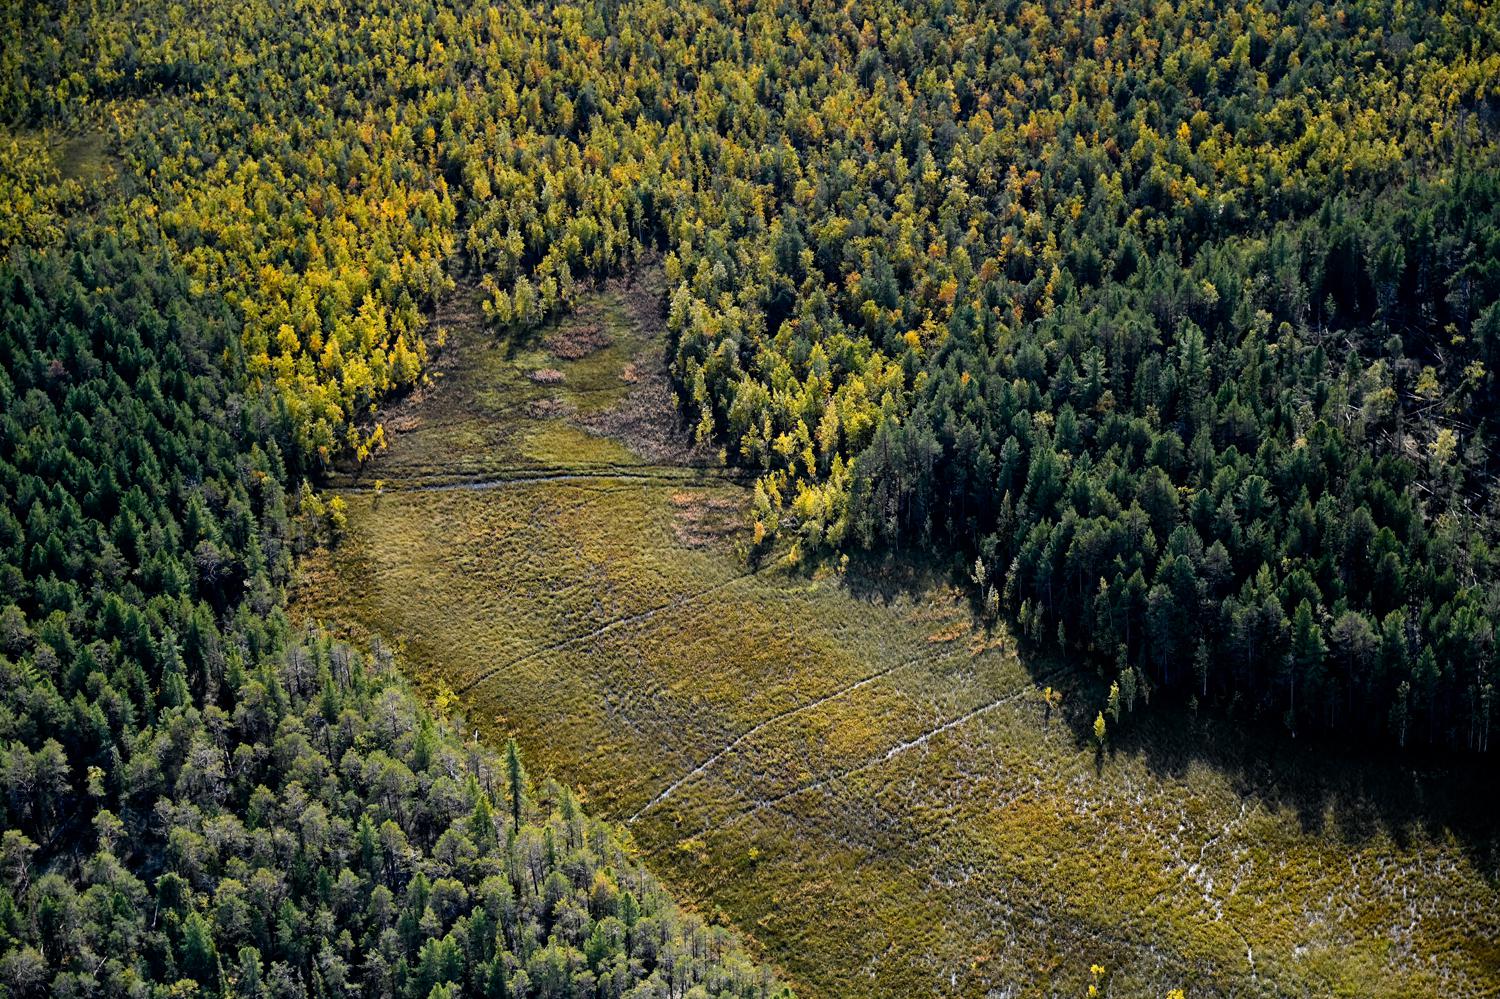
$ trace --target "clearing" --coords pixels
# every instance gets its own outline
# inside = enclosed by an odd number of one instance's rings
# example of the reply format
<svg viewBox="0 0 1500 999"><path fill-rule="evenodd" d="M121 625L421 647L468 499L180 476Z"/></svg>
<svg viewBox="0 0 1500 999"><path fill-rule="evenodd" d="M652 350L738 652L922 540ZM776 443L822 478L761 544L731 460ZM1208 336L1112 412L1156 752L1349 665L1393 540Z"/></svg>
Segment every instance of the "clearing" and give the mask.
<svg viewBox="0 0 1500 999"><path fill-rule="evenodd" d="M1106 966L1113 995L1315 995L1500 995L1500 902L1495 834L1486 799L1454 773L1359 765L1304 746L1242 738L1220 723L1152 720L1099 757L1084 737L1096 698L1073 692L1049 720L1039 689L1058 672L1021 662L1006 636L976 628L958 592L906 569L867 567L815 575L744 563L746 479L686 445L678 433L664 371L655 275L605 286L576 314L534 336L504 342L483 331L468 295L452 295L437 318L449 338L430 386L386 414L392 446L360 474L337 482L350 507L348 539L303 563L298 611L394 640L426 689L457 692L473 725L495 740L514 732L532 764L581 789L594 813L626 824L649 863L683 900L740 928L808 999L863 996L1084 994L1091 962Z"/></svg>

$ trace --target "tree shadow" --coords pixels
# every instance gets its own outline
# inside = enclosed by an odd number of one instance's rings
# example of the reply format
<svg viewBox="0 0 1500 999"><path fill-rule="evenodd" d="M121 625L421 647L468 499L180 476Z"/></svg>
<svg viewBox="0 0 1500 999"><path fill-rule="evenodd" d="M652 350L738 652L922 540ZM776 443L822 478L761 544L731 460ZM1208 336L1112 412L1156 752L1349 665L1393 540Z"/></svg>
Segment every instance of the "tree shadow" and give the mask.
<svg viewBox="0 0 1500 999"><path fill-rule="evenodd" d="M1355 847L1383 834L1404 850L1420 838L1438 842L1449 836L1488 883L1500 888L1500 783L1491 761L1478 756L1432 750L1400 751L1367 742L1344 740L1325 734L1295 737L1271 723L1212 712L1195 712L1176 700L1133 712L1109 734L1111 756L1128 754L1141 759L1153 775L1166 780L1184 780L1193 767L1209 767L1227 778L1236 795L1271 812L1292 812L1304 834L1333 838ZM1076 745L1084 748L1094 743L1093 720L1107 693L1107 685L1081 670L1074 670L1074 693L1062 715ZM1033 678L1057 663L1021 642L1018 655Z"/></svg>
<svg viewBox="0 0 1500 999"><path fill-rule="evenodd" d="M1256 803L1269 812L1295 814L1301 832L1357 846L1383 834L1403 850L1419 840L1440 842L1449 836L1489 885L1500 887L1500 774L1491 759L1477 755L1427 749L1407 750L1323 734L1295 736L1271 721L1212 711L1195 711L1176 698L1137 708L1117 725L1111 723L1107 747L1098 747L1093 723L1108 694L1108 683L1091 670L1068 664L1022 639L1010 644L1033 681L1066 689L1063 707L1050 713L1050 725L1066 727L1076 749L1093 754L1099 776L1107 777L1111 761L1123 756L1137 757L1159 780L1184 781L1195 767L1208 767L1223 775L1241 800ZM947 583L966 591L976 624L982 612L958 560L929 554L890 553L851 559L844 583L853 596L885 605Z"/></svg>
<svg viewBox="0 0 1500 999"><path fill-rule="evenodd" d="M927 592L936 587L955 583L957 575L951 559L928 553L902 553L894 555L878 555L860 552L850 553L843 577L844 588L858 599L883 606Z"/></svg>

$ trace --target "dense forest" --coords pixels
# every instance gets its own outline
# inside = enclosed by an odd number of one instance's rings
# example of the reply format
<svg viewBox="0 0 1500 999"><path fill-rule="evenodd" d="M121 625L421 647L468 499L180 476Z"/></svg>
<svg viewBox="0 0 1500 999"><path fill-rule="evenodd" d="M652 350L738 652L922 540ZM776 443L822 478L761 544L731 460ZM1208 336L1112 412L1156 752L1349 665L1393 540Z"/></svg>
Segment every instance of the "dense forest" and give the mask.
<svg viewBox="0 0 1500 999"><path fill-rule="evenodd" d="M504 757L460 736L460 725L413 699L379 645L368 655L288 624L283 589L294 551L337 528L337 514L308 492L292 503L274 419L259 402L234 393L216 356L234 323L220 301L197 294L164 254L85 225L44 250L15 250L0 268L0 343L7 358L0 437L0 597L0 768L6 793L0 800L0 989L9 996L218 995L283 997L348 994L426 996L698 995L764 997L774 988L725 930L680 913L607 828L587 819L568 790L528 777L512 742Z"/></svg>
<svg viewBox="0 0 1500 999"><path fill-rule="evenodd" d="M1500 14L1478 3L1101 4L589 4L451 9L432 3L330 5L303 0L284 8L195 3L166 18L131 2L105 12L13 10L11 32L37 39L35 57L13 56L4 112L15 120L104 118L134 183L127 227L153 226L190 279L232 308L249 386L271 388L300 471L381 446L374 401L417 381L430 349L423 313L462 271L484 282L495 324L529 326L570 305L588 282L652 251L666 254L675 371L687 420L731 462L760 470L755 535L800 557L937 543L970 568L978 605L1115 685L1112 725L1154 693L1304 728L1356 733L1393 744L1486 749L1493 722L1492 428L1500 289L1496 116L1500 102Z"/></svg>
<svg viewBox="0 0 1500 999"><path fill-rule="evenodd" d="M481 283L496 328L528 328L571 306L588 283L660 254L668 277L671 360L685 421L728 462L756 470L754 542L795 562L859 550L944 550L972 582L976 608L1103 680L1110 728L1154 698L1396 745L1486 751L1495 722L1496 462L1491 454L1500 332L1500 8L1483 2L1045 3L619 2L450 6L437 0L141 3L11 4L0 10L0 402L0 740L5 748L3 982L15 995L162 990L259 993L560 994L588 979L600 993L757 995L774 987L720 933L678 913L562 789L530 785L408 696L384 659L292 631L282 609L296 551L337 539L343 512L313 487L334 460L364 461L385 442L376 404L418 384L434 349L430 309L461 278Z"/></svg>
<svg viewBox="0 0 1500 999"><path fill-rule="evenodd" d="M587 818L570 790L527 774L513 741L501 754L473 740L442 697L434 708L413 696L384 646L362 651L289 623L285 592L296 552L337 539L343 512L290 470L314 463L283 395L260 391L240 362L244 317L225 296L195 283L152 218L132 217L104 169L88 180L60 177L43 145L8 142L6 254L0 267L0 757L0 995L309 997L353 994L414 997L789 997L728 930L678 909L612 828Z"/></svg>

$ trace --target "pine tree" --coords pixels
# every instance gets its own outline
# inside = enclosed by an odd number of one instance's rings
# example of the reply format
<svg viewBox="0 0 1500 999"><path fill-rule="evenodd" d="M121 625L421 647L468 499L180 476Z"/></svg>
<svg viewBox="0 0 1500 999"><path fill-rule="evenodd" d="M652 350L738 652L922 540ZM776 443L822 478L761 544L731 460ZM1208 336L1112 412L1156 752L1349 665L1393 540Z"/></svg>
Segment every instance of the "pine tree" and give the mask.
<svg viewBox="0 0 1500 999"><path fill-rule="evenodd" d="M211 928L207 921L196 912L189 912L183 923L183 935L181 965L183 973L196 981L212 994L218 994L218 956Z"/></svg>
<svg viewBox="0 0 1500 999"><path fill-rule="evenodd" d="M524 786L524 774L519 755L519 750L514 738L509 738L506 745L506 765L513 822L517 829L522 823Z"/></svg>

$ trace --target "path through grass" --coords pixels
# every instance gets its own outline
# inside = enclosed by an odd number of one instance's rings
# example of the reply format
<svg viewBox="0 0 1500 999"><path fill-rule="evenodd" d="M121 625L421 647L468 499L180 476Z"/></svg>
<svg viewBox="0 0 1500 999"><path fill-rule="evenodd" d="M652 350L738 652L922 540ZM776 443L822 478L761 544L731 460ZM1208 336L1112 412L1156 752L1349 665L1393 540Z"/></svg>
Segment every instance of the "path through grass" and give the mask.
<svg viewBox="0 0 1500 999"><path fill-rule="evenodd" d="M808 997L1083 995L1091 962L1107 966L1114 996L1159 995L1179 985L1193 995L1493 995L1500 991L1500 916L1495 837L1453 776L1354 766L1302 748L1245 740L1184 722L1155 722L1100 759L1080 736L1086 699L1076 693L1050 721L1037 691L1047 671L1027 672L1003 637L976 630L956 592L862 569L845 579L747 567L739 556L747 485L673 439L650 288L613 285L544 338L501 344L479 329L470 304L456 298L439 318L451 335L435 385L389 414L395 442L364 474L342 481L352 524L344 545L306 560L298 603L303 614L379 632L401 644L423 683L459 692L474 724L495 739L514 732L534 764L581 788L595 813L625 823L657 872L685 898L749 934Z"/></svg>

